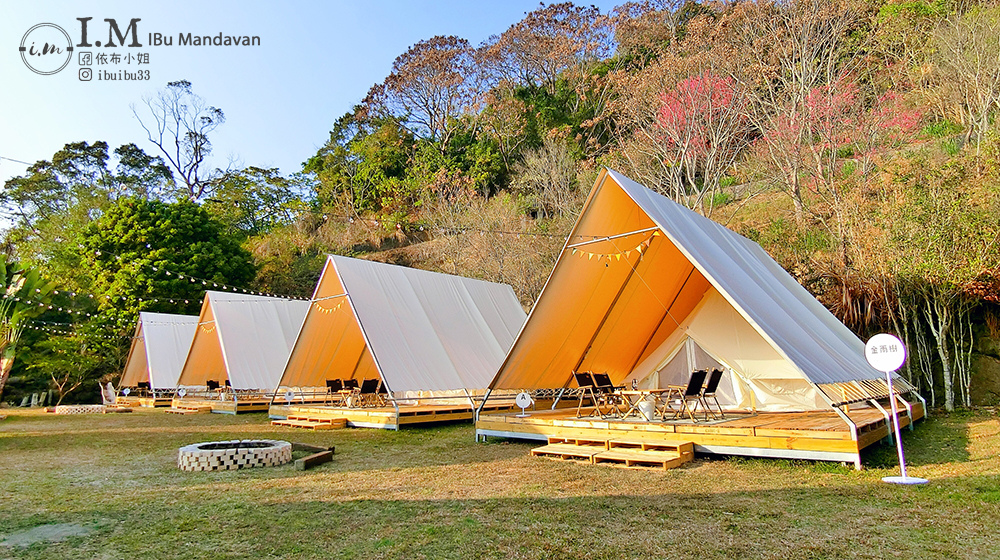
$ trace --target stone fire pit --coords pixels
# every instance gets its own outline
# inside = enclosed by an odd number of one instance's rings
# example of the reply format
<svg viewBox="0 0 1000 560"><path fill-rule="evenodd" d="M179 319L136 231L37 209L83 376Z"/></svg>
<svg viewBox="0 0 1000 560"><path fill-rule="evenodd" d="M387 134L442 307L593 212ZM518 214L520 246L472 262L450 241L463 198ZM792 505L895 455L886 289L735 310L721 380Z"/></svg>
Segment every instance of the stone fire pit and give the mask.
<svg viewBox="0 0 1000 560"><path fill-rule="evenodd" d="M274 440L232 440L234 441L211 442L188 445L180 448L178 456L178 467L185 471L200 471L231 470L244 468L282 465L292 460L292 447L289 442Z"/></svg>

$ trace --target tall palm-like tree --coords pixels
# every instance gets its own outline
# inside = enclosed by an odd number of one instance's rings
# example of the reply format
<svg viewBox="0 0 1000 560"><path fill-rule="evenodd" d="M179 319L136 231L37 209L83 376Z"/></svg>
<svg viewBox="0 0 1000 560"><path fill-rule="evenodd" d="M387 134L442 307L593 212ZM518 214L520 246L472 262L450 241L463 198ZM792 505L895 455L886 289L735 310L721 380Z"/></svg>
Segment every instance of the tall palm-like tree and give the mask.
<svg viewBox="0 0 1000 560"><path fill-rule="evenodd" d="M0 260L0 288L2 292L0 299L0 396L13 365L17 343L23 331L26 321L46 311L55 285L42 279L37 271L24 268L17 263Z"/></svg>

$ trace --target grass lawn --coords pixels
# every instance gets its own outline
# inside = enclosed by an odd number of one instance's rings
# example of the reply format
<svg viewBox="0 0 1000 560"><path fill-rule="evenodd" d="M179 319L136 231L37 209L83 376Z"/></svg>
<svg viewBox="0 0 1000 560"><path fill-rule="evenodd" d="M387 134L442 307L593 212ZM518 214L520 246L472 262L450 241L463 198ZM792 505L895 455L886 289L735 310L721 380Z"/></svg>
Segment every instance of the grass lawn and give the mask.
<svg viewBox="0 0 1000 560"><path fill-rule="evenodd" d="M270 427L264 414L175 416L147 409L120 415L59 416L6 408L0 425L0 539L46 524L76 524L88 534L23 546L0 546L0 558L645 558L1000 558L1000 417L990 410L944 416L934 415L903 436L912 475L931 479L925 487L900 487L881 483L880 477L897 473L894 448L880 445L865 453L862 473L838 464L761 460L704 458L672 471L630 470L529 457L530 443L494 441L475 444L471 424L389 431L356 429L316 432ZM302 473L292 466L190 474L175 467L177 448L190 443L236 438L269 438L337 446L335 461Z"/></svg>

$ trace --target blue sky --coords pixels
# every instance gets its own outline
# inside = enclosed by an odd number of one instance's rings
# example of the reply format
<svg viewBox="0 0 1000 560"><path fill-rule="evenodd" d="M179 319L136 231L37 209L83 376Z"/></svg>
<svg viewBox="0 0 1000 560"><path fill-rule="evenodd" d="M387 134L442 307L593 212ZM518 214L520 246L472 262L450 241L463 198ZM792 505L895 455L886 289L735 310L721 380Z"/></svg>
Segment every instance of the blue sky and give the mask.
<svg viewBox="0 0 1000 560"><path fill-rule="evenodd" d="M333 122L364 97L371 85L384 79L394 59L414 43L438 35L457 35L477 44L505 29L539 6L536 0L456 1L425 1L305 2L180 0L145 4L133 1L75 2L4 2L0 28L0 156L28 162L46 159L68 142L105 140L111 149L132 141L151 154L157 152L132 114L131 104L142 110L142 99L174 80L187 79L207 103L223 109L228 121L213 134L213 166L226 166L231 157L244 165L280 168L283 174L299 171L301 163L325 142ZM114 18L123 31L131 18L141 18L136 27L142 48L86 49L95 52L148 53L149 81L79 81L80 62L74 57L66 68L52 75L36 75L22 62L18 49L28 29L39 23L52 23L66 30L75 44L80 38L80 17L89 17L88 40L93 43L109 33L103 18ZM178 46L177 34L214 35L259 35L262 44L252 47ZM0 181L22 174L27 166L1 159ZM150 32L173 37L173 47L149 45ZM621 2L590 2L606 12ZM104 69L140 69L121 62Z"/></svg>

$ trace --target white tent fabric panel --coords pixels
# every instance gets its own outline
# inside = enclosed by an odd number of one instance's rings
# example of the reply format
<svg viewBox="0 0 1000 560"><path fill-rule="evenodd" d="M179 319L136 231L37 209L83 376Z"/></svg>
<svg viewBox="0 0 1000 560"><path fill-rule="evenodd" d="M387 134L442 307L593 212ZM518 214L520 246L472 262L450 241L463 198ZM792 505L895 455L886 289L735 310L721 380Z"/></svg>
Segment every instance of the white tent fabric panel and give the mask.
<svg viewBox="0 0 1000 560"><path fill-rule="evenodd" d="M524 321L525 314L510 286L461 277L339 256L331 257L383 378L391 392L440 391L486 388L493 377Z"/></svg>
<svg viewBox="0 0 1000 560"><path fill-rule="evenodd" d="M147 359L149 381L152 389L162 390L175 388L197 328L198 317L181 315L145 312L141 312L140 316Z"/></svg>
<svg viewBox="0 0 1000 560"><path fill-rule="evenodd" d="M742 408L774 411L817 410L829 408L816 389L803 378L801 373L772 347L732 306L716 289L711 288L680 328L635 369L631 377L643 378L662 368L686 337L690 337L709 354L737 374L733 390L734 405ZM739 383L744 378L749 384ZM686 383L686 377L680 384Z"/></svg>
<svg viewBox="0 0 1000 560"><path fill-rule="evenodd" d="M691 337L687 337L681 344L676 353L650 378L655 381L655 387L662 388L669 385L682 386L687 384L693 371L698 370L711 371L718 368L725 372L716 391L717 398L721 405L727 407L741 407L742 402L737 392L739 387L738 383L734 386L732 373L721 363L711 356Z"/></svg>
<svg viewBox="0 0 1000 560"><path fill-rule="evenodd" d="M760 333L770 340L810 381L818 384L880 378L880 374L868 365L863 354L863 343L772 259L755 243L695 213L609 169L608 176L617 182L684 253L687 257Z"/></svg>
<svg viewBox="0 0 1000 560"><path fill-rule="evenodd" d="M292 300L251 295L220 292L208 292L208 300L214 314L215 326L231 386L235 389L273 389L277 384L311 302L301 300Z"/></svg>

